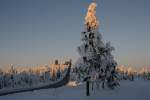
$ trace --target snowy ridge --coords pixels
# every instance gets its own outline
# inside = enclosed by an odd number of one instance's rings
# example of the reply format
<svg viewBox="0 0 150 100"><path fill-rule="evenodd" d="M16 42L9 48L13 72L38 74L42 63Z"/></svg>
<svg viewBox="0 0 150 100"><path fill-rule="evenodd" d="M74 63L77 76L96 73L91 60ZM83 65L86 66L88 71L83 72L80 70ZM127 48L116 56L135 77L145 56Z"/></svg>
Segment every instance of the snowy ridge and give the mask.
<svg viewBox="0 0 150 100"><path fill-rule="evenodd" d="M0 100L149 100L150 98L149 92L150 88L150 81L146 81L141 79L138 79L133 82L131 81L121 81L121 86L112 91L111 90L103 89L97 89L95 86L93 91L91 91L91 96L87 97L85 94L85 86L84 84L79 86L74 87L70 87L66 86L56 89L48 89L31 92L26 92L17 94L2 96L0 96Z"/></svg>

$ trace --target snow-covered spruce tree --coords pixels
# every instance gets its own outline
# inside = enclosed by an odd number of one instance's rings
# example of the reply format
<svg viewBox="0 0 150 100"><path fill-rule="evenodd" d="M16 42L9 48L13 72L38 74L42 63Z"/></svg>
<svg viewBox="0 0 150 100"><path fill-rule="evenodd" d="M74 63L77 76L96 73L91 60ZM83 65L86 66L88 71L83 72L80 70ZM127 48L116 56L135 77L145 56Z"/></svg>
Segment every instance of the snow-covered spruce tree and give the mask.
<svg viewBox="0 0 150 100"><path fill-rule="evenodd" d="M96 6L97 6L95 2L93 2L89 5L88 9L87 14L85 17L85 31L81 33L81 37L82 45L78 47L78 50L80 57L76 62L74 72L78 73L77 74L77 78L75 78L79 81L90 81L95 82L99 87L99 84L102 84L103 89L105 85L109 88L114 89L114 87L118 84L117 79L115 68L117 64L113 57L111 53L113 49L115 48L110 45L110 42L106 43L106 44L102 41L102 37L98 30L99 28L99 20L98 22L96 15L95 17L96 11ZM89 88L88 86L87 88Z"/></svg>

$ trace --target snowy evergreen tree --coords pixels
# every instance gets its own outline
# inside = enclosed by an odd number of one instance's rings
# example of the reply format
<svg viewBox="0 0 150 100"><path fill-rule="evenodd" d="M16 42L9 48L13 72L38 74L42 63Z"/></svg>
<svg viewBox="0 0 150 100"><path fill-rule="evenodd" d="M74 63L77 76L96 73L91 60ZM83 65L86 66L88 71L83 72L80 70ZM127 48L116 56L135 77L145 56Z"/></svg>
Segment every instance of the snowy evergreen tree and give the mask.
<svg viewBox="0 0 150 100"><path fill-rule="evenodd" d="M98 86L101 82L102 84L103 89L105 85L112 89L118 84L116 80L117 80L117 78L115 68L117 64L113 57L111 53L114 49L115 48L110 45L110 42L106 43L106 44L102 41L102 37L99 31L98 32L99 26L99 20L98 22L96 15L95 17L96 11L96 6L97 6L95 2L93 2L89 5L88 9L87 14L85 18L85 31L81 33L81 37L82 45L78 47L78 52L81 57L78 60L75 65L76 72L78 75L77 80L80 81L86 81L88 80L96 83L97 85Z"/></svg>

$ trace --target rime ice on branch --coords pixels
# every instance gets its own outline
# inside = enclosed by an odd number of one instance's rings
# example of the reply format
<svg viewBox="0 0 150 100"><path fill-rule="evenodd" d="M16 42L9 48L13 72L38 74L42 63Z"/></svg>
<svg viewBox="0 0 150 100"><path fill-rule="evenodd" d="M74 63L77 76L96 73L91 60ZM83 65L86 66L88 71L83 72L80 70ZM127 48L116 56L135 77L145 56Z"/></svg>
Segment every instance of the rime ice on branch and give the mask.
<svg viewBox="0 0 150 100"><path fill-rule="evenodd" d="M99 25L99 21L97 19L95 13L96 15L96 8L97 4L94 2L93 2L89 5L87 13L85 17L85 23L86 27L88 30L91 29L97 29Z"/></svg>

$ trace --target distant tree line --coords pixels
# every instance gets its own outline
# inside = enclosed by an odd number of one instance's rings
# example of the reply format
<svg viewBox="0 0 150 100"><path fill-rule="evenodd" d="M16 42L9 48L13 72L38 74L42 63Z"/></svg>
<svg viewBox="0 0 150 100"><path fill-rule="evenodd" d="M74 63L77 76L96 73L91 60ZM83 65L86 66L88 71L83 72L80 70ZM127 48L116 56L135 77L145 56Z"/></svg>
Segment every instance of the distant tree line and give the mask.
<svg viewBox="0 0 150 100"><path fill-rule="evenodd" d="M0 89L14 88L25 87L29 87L34 86L39 84L43 84L49 82L53 82L58 80L62 78L65 74L67 70L67 63L66 61L63 65L64 68L62 69L60 64L58 64L58 60L57 62L56 60L57 64L54 64L50 66L47 65L39 67L35 68L37 67L23 68L25 69L21 68L23 69L15 68L12 64L11 67L10 65L8 69L4 71L1 68L0 71Z"/></svg>

